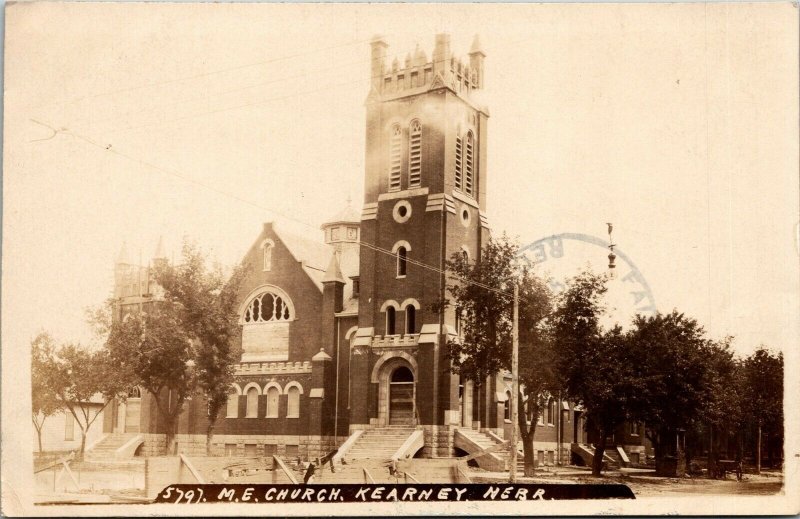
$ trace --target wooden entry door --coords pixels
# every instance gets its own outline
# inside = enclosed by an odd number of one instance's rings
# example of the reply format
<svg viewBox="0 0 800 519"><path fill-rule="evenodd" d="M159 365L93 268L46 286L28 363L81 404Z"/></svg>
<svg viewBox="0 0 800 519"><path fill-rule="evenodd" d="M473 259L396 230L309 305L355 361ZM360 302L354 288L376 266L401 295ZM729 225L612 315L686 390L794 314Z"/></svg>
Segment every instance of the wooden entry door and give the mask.
<svg viewBox="0 0 800 519"><path fill-rule="evenodd" d="M415 422L414 418L415 410L414 404L415 390L415 385L412 372L406 367L402 366L394 371L391 376L389 392L389 425L414 425Z"/></svg>
<svg viewBox="0 0 800 519"><path fill-rule="evenodd" d="M139 424L140 420L141 398L128 398L125 408L124 432L129 433L136 433L140 432Z"/></svg>

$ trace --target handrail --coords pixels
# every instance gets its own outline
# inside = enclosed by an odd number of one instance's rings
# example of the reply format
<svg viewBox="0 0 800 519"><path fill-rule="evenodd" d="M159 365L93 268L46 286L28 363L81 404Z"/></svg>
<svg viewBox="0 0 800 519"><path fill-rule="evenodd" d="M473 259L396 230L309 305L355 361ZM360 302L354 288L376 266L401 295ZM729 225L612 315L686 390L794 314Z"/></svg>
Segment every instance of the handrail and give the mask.
<svg viewBox="0 0 800 519"><path fill-rule="evenodd" d="M420 481L416 479L413 475L407 472L404 472L404 475L406 479L406 483L409 478L413 481L418 484L420 484Z"/></svg>
<svg viewBox="0 0 800 519"><path fill-rule="evenodd" d="M336 462L341 460L357 441L361 436L364 432L364 430L355 430L339 448L330 460L332 465Z"/></svg>
<svg viewBox="0 0 800 519"><path fill-rule="evenodd" d="M465 480L466 478L466 483L472 483L471 478L467 475L465 471L463 471L461 467L457 462L456 467L457 473L461 475Z"/></svg>
<svg viewBox="0 0 800 519"><path fill-rule="evenodd" d="M374 479L369 472L366 467L363 467L363 472L367 483L376 483Z"/></svg>
<svg viewBox="0 0 800 519"><path fill-rule="evenodd" d="M407 451L416 443L421 441L424 446L424 432L421 430L414 430L406 439L403 443L395 452L391 457L391 460L395 461L401 459L401 457L408 457Z"/></svg>
<svg viewBox="0 0 800 519"><path fill-rule="evenodd" d="M34 470L34 474L48 470L52 468L65 462L69 462L74 460L75 454L76 453L72 452L67 456L65 456L52 463L49 464L36 470Z"/></svg>
<svg viewBox="0 0 800 519"><path fill-rule="evenodd" d="M299 484L299 483L292 471L289 468L282 459L275 455L273 455L273 461L277 464L280 469L282 469L287 476L293 484Z"/></svg>
<svg viewBox="0 0 800 519"><path fill-rule="evenodd" d="M204 479L200 473L196 469L186 456L181 452L180 457L182 463L186 466L189 471L196 479L197 483L201 484L205 483Z"/></svg>

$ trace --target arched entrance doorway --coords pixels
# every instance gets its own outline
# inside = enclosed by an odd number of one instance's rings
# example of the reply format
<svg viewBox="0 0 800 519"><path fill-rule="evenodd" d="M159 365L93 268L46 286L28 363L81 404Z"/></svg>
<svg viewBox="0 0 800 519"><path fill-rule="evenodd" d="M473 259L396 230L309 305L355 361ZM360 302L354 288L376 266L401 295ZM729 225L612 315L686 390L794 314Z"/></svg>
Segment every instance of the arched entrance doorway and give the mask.
<svg viewBox="0 0 800 519"><path fill-rule="evenodd" d="M413 425L415 409L414 407L415 395L415 389L414 376L410 369L404 365L400 365L393 370L391 374L389 386L389 425Z"/></svg>

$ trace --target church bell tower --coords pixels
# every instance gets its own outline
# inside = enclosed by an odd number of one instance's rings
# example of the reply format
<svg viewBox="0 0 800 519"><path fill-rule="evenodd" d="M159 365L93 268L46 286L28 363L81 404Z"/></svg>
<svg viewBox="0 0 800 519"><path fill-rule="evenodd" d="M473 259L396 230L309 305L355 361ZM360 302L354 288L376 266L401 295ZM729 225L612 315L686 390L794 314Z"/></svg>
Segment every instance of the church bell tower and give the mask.
<svg viewBox="0 0 800 519"><path fill-rule="evenodd" d="M486 194L486 151L488 110L481 102L484 79L484 53L477 36L466 58L454 57L449 34L437 34L431 58L418 46L400 62L396 57L389 61L388 46L382 36L372 39L370 89L366 102L366 147L365 196L361 220L360 285L358 329L352 342L352 377L362 379L366 390L363 401L351 408L350 428L407 425L425 428L427 455L437 455L443 448L435 436L450 426L470 422L460 402L458 377L451 374L445 355L446 340L456 334L454 309L440 310L439 303L447 298L445 263L456 252L475 262L489 233L485 212Z"/></svg>

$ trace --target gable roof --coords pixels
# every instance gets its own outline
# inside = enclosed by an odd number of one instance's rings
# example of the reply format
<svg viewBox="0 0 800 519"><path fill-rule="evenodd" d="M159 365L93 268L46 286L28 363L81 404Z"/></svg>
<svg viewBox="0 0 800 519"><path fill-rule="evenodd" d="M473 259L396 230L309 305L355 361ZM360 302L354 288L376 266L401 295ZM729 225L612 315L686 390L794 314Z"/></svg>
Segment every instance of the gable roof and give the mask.
<svg viewBox="0 0 800 519"><path fill-rule="evenodd" d="M284 244L295 259L300 262L303 269L309 277L317 286L320 291L322 290L322 282L330 256L333 252L331 247L322 242L317 242L290 232L279 229L276 224L272 221L272 228L274 233Z"/></svg>

